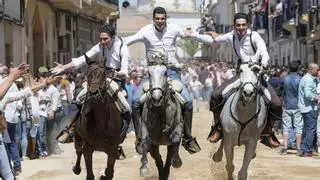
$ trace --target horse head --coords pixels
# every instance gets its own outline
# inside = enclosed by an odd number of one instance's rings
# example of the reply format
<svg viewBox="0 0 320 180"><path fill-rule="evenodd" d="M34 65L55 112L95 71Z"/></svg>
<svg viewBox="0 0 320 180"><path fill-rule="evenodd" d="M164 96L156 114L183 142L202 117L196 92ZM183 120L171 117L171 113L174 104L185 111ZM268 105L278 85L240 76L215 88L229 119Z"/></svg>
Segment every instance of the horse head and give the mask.
<svg viewBox="0 0 320 180"><path fill-rule="evenodd" d="M166 58L162 55L154 55L149 61L148 68L150 79L150 92L153 104L157 106L160 106L166 89L166 84L167 78L166 71L167 73Z"/></svg>
<svg viewBox="0 0 320 180"><path fill-rule="evenodd" d="M244 101L250 102L254 101L257 94L260 81L261 73L261 68L258 64L250 62L246 63L245 63L240 66L240 71L241 95Z"/></svg>
<svg viewBox="0 0 320 180"><path fill-rule="evenodd" d="M87 76L88 88L88 92L93 93L101 91L101 90L106 88L106 73L105 66L103 61L95 61L90 58L85 54L86 61L88 65Z"/></svg>

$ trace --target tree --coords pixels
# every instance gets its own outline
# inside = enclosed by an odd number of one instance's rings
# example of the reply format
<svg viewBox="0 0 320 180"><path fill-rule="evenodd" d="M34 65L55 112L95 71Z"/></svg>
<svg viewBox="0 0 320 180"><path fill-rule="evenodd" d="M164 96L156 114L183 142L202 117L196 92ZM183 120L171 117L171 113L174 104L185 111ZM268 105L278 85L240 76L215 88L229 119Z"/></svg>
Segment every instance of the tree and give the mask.
<svg viewBox="0 0 320 180"><path fill-rule="evenodd" d="M178 46L186 52L189 56L189 57L193 57L197 52L199 48L198 46L198 42L194 39L180 39L177 43Z"/></svg>

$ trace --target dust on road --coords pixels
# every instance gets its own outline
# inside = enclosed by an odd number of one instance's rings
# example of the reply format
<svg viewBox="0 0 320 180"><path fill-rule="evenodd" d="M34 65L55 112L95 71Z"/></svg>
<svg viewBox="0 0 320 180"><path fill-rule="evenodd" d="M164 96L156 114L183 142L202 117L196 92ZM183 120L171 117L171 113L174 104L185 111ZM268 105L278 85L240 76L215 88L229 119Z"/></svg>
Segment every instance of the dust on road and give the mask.
<svg viewBox="0 0 320 180"><path fill-rule="evenodd" d="M219 163L213 162L211 158L213 153L218 147L219 144L209 144L206 138L209 131L212 119L212 115L208 110L206 103L200 103L200 112L194 114L193 129L193 133L196 137L202 149L198 154L191 155L181 147L180 152L183 162L182 168L176 169L172 168L170 176L170 180L222 180L226 179L225 164L225 158ZM279 155L279 149L271 149L259 144L257 151L257 157L251 162L248 173L248 179L261 180L271 180L280 179L284 180L288 179L293 180L320 179L320 158L305 158L297 157L294 151L285 156ZM84 180L86 176L84 161L82 158L82 173L78 176L73 174L72 167L75 163L76 157L73 146L73 142L69 144L62 144L61 147L65 152L58 156L51 156L46 158L34 160L26 160L22 162L23 173L17 178L23 180ZM123 146L127 156L126 160L116 161L114 180L152 180L157 179L157 171L153 160L149 155L149 176L144 178L139 177L140 157L135 153L134 144L134 134L129 134ZM107 160L107 156L103 153L95 152L93 156L93 168L97 180L106 166ZM237 180L237 174L241 166L244 148L242 147L236 147L234 160L235 168L234 176ZM163 159L165 156L165 148L161 148Z"/></svg>

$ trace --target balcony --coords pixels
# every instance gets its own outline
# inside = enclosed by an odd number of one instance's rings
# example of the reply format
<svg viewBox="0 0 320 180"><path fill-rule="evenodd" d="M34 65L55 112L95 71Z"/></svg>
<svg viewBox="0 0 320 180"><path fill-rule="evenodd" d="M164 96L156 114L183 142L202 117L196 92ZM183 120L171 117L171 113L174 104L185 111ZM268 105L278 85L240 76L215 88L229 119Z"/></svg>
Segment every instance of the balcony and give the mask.
<svg viewBox="0 0 320 180"><path fill-rule="evenodd" d="M79 11L86 14L99 17L102 18L109 18L113 19L118 17L119 15L118 4L118 0L84 0L85 4L84 2L82 9Z"/></svg>
<svg viewBox="0 0 320 180"><path fill-rule="evenodd" d="M308 24L309 28L308 28L310 35L310 37L314 40L319 40L320 38L320 5L318 6L314 6L310 8L309 13L309 19Z"/></svg>
<svg viewBox="0 0 320 180"><path fill-rule="evenodd" d="M73 12L86 14L90 16L95 16L102 19L110 18L112 19L118 17L119 13L118 8L118 0L49 0L50 3L55 7L60 9L73 11Z"/></svg>
<svg viewBox="0 0 320 180"><path fill-rule="evenodd" d="M84 0L49 0L50 3L55 7L61 9L69 10L73 11L71 10L81 9L82 7L82 1Z"/></svg>

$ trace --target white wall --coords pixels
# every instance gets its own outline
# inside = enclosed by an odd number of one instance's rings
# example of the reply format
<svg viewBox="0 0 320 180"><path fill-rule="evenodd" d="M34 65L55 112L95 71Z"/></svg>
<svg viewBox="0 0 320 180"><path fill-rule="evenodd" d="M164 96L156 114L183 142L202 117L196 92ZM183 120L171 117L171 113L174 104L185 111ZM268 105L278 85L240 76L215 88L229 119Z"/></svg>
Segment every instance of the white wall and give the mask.
<svg viewBox="0 0 320 180"><path fill-rule="evenodd" d="M2 22L0 22L0 63L3 64L5 63L5 52L4 37L4 23Z"/></svg>
<svg viewBox="0 0 320 180"><path fill-rule="evenodd" d="M166 9L167 12L183 13L192 12L198 12L198 9L194 6L196 5L194 1L192 0L178 0L179 6L177 9L175 5L176 0L156 0L154 6L155 7L160 6ZM153 8L152 10L151 3L153 1L147 0L140 0L138 10L139 12L152 13Z"/></svg>
<svg viewBox="0 0 320 180"><path fill-rule="evenodd" d="M22 62L24 51L24 44L22 40L22 28L18 26L13 26L12 31L13 29L12 36L13 42L12 46L13 56L13 64L16 65L20 64Z"/></svg>

